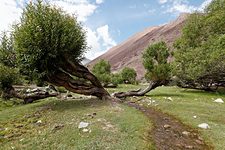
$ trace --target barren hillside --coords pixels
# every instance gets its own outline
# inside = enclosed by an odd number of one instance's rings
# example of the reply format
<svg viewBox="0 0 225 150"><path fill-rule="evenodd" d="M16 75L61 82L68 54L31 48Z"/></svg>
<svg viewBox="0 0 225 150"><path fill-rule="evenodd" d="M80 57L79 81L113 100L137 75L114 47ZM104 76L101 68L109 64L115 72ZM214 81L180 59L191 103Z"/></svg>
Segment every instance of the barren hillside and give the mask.
<svg viewBox="0 0 225 150"><path fill-rule="evenodd" d="M182 26L183 26L187 17L187 14L181 14L176 20L164 25L151 27L147 28L143 31L136 34L128 39L122 43L108 50L107 52L88 63L88 67L90 68L101 59L108 60L112 67L112 72L117 72L121 70L123 68L127 66L133 68L137 71L138 77L136 78L140 79L144 77L145 71L145 70L142 64L142 53L145 48L150 44L158 41L163 40L169 45L167 46L171 46L175 40L176 39L180 36Z"/></svg>

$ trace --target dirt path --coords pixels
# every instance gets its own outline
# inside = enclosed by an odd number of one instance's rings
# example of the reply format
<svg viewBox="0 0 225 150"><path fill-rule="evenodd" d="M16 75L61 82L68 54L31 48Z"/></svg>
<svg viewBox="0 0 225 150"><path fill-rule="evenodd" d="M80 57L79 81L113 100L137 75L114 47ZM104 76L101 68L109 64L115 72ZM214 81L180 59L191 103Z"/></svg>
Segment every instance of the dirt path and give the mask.
<svg viewBox="0 0 225 150"><path fill-rule="evenodd" d="M185 125L171 116L163 113L159 111L152 108L146 108L137 104L129 102L127 104L130 106L135 108L141 111L150 118L154 125L154 129L150 132L150 137L153 141L154 139L155 145L157 150L191 150L189 149L196 150L210 150L214 149L212 147L207 145L199 135L199 133L193 129Z"/></svg>

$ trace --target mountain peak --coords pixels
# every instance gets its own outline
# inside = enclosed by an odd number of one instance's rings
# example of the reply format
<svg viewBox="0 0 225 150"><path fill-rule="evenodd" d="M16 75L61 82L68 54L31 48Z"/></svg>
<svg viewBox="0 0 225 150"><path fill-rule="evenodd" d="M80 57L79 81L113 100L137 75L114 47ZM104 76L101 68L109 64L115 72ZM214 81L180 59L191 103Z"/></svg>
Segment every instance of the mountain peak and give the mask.
<svg viewBox="0 0 225 150"><path fill-rule="evenodd" d="M188 15L190 15L186 13L182 13L176 20L164 25L151 27L147 28L142 31L137 33L129 38L125 41L118 45L108 50L107 52L88 63L88 67L91 68L100 60L102 59L107 60L111 64L111 68L112 72L117 72L124 68L125 67L130 67L135 69L137 73L137 79L140 79L139 80L143 78L145 73L145 70L142 64L142 54L145 48L149 45L162 40L166 42L169 47L171 47L175 40L180 36L182 28Z"/></svg>

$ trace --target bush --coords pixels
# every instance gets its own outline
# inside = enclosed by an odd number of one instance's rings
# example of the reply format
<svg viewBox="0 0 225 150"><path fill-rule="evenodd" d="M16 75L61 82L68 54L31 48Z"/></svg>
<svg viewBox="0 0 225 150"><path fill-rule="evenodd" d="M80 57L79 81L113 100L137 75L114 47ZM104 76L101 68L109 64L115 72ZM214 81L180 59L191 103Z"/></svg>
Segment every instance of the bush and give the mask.
<svg viewBox="0 0 225 150"><path fill-rule="evenodd" d="M116 74L112 74L111 77L111 81L114 85L123 84L123 79L121 74L119 73L114 73Z"/></svg>
<svg viewBox="0 0 225 150"><path fill-rule="evenodd" d="M102 84L105 85L109 84L111 81L111 70L110 72L111 67L109 63L110 62L108 62L104 60L100 60L99 62L95 64L92 70L93 74L97 77Z"/></svg>
<svg viewBox="0 0 225 150"><path fill-rule="evenodd" d="M16 65L16 58L15 51L13 47L13 38L12 34L8 37L4 31L2 35L0 42L1 40L0 49L0 63L1 63L6 66L11 67L15 67Z"/></svg>
<svg viewBox="0 0 225 150"><path fill-rule="evenodd" d="M3 65L4 64L0 64L0 91L2 91L3 92L12 87L12 85L18 81L19 79L18 75L19 76L18 70L11 68L8 67Z"/></svg>
<svg viewBox="0 0 225 150"><path fill-rule="evenodd" d="M132 68L126 67L121 71L121 75L124 82L126 83L126 82L131 84L135 84L136 82L136 75L137 77L136 71Z"/></svg>

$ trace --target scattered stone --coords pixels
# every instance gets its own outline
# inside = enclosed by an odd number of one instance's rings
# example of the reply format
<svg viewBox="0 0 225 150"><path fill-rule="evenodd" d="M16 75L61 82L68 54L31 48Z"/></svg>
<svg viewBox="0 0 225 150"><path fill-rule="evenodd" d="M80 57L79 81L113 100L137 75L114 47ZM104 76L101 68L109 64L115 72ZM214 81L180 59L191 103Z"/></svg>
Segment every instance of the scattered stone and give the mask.
<svg viewBox="0 0 225 150"><path fill-rule="evenodd" d="M78 128L80 129L85 128L89 126L89 123L85 122L80 122Z"/></svg>
<svg viewBox="0 0 225 150"><path fill-rule="evenodd" d="M186 145L185 148L188 149L193 149L195 147L188 145Z"/></svg>
<svg viewBox="0 0 225 150"><path fill-rule="evenodd" d="M185 136L189 136L190 134L191 133L187 131L183 131L182 134Z"/></svg>
<svg viewBox="0 0 225 150"><path fill-rule="evenodd" d="M171 126L167 124L163 126L166 130L167 129L171 128Z"/></svg>
<svg viewBox="0 0 225 150"><path fill-rule="evenodd" d="M88 117L93 118L95 117L91 114L87 114Z"/></svg>
<svg viewBox="0 0 225 150"><path fill-rule="evenodd" d="M83 131L85 133L89 132L89 130L85 128L81 131Z"/></svg>
<svg viewBox="0 0 225 150"><path fill-rule="evenodd" d="M23 137L21 140L20 138L20 142L21 142L25 139Z"/></svg>
<svg viewBox="0 0 225 150"><path fill-rule="evenodd" d="M54 126L52 130L53 131L59 130L63 128L65 126L62 124L58 124Z"/></svg>
<svg viewBox="0 0 225 150"><path fill-rule="evenodd" d="M95 115L96 117L97 113L93 113L91 114L87 114L88 117L93 118L94 118Z"/></svg>
<svg viewBox="0 0 225 150"><path fill-rule="evenodd" d="M41 126L42 124L42 120L38 120L36 123L36 125Z"/></svg>
<svg viewBox="0 0 225 150"><path fill-rule="evenodd" d="M42 123L42 120L38 120L37 123Z"/></svg>
<svg viewBox="0 0 225 150"><path fill-rule="evenodd" d="M197 143L201 145L205 144L200 140L196 140L196 144Z"/></svg>
<svg viewBox="0 0 225 150"><path fill-rule="evenodd" d="M214 100L214 102L219 103L224 103L224 101L220 98L216 98L218 99Z"/></svg>
<svg viewBox="0 0 225 150"><path fill-rule="evenodd" d="M19 124L14 127L19 128L20 128L24 126L25 125Z"/></svg>
<svg viewBox="0 0 225 150"><path fill-rule="evenodd" d="M198 127L204 129L209 129L211 127L206 123L201 123L203 124L199 124Z"/></svg>
<svg viewBox="0 0 225 150"><path fill-rule="evenodd" d="M170 97L166 98L171 101L172 101L174 100Z"/></svg>
<svg viewBox="0 0 225 150"><path fill-rule="evenodd" d="M72 94L67 94L68 99L69 98L72 98L73 97Z"/></svg>

